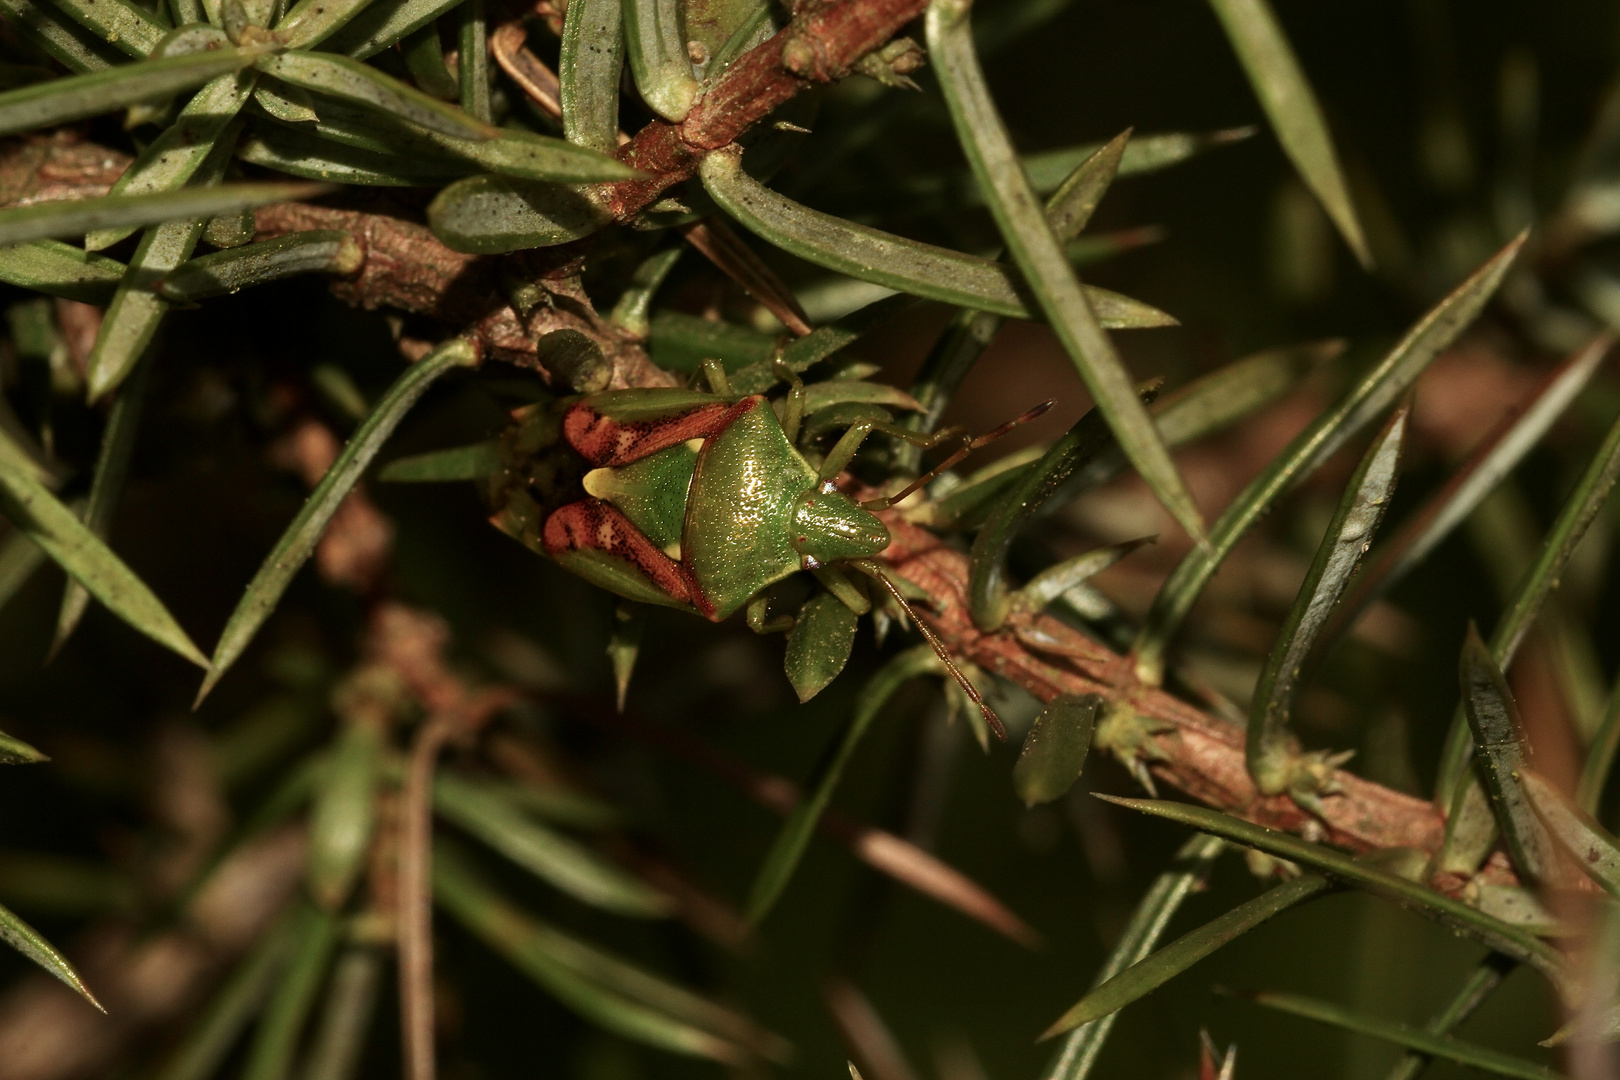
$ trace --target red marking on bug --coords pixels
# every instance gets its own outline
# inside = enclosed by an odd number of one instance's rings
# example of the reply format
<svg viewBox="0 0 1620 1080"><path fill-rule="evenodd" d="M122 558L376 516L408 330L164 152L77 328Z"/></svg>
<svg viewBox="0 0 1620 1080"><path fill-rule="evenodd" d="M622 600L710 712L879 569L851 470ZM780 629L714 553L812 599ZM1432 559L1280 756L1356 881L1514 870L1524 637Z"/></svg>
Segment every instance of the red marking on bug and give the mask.
<svg viewBox="0 0 1620 1080"><path fill-rule="evenodd" d="M591 464L602 467L622 466L640 460L668 447L696 438L707 439L722 431L734 419L762 399L748 398L734 405L721 402L702 405L660 420L625 422L615 420L596 411L587 400L573 404L563 416L563 434L568 443Z"/></svg>
<svg viewBox="0 0 1620 1080"><path fill-rule="evenodd" d="M553 556L573 551L598 550L629 562L658 588L674 599L691 603L711 619L714 609L696 586L688 569L658 548L618 510L604 500L587 498L560 507L547 518L543 528L543 542L546 552Z"/></svg>

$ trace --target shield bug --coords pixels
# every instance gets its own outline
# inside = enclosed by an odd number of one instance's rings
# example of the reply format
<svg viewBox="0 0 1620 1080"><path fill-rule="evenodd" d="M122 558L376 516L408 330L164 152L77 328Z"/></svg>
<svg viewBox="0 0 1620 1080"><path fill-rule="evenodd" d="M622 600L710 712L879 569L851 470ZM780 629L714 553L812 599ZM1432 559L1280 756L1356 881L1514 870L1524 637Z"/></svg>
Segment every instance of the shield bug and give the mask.
<svg viewBox="0 0 1620 1080"><path fill-rule="evenodd" d="M916 617L898 585L876 561L891 539L878 512L898 503L966 455L1049 408L1049 402L974 440L954 428L927 435L898 425L876 410L852 416L840 437L815 465L798 446L806 389L792 368L775 365L790 391L775 404L762 394L733 395L718 364L705 365L711 390L648 388L596 392L522 418L505 446L508 462L524 458L549 441L572 458L522 470L527 493L508 486L498 496L495 523L577 575L628 600L676 607L719 622L742 610L758 633L792 628L794 619L769 617L770 588L804 571L814 574L827 593L818 608L847 608L847 617L804 619L805 633L847 635L831 674L843 665L856 616L870 610L870 601L846 569L877 583L911 619L999 735L1000 722L930 630ZM839 479L872 433L882 432L927 449L955 439L962 444L934 469L889 496L859 502L839 488ZM816 652L816 641L799 651Z"/></svg>

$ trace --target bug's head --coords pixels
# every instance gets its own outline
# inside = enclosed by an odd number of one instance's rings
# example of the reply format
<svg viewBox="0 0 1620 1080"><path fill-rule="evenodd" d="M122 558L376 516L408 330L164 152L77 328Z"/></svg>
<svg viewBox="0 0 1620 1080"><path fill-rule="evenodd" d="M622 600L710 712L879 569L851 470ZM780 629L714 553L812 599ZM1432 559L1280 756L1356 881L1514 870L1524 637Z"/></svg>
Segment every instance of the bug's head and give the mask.
<svg viewBox="0 0 1620 1080"><path fill-rule="evenodd" d="M882 552L890 542L890 533L877 515L863 509L841 492L816 487L805 492L796 503L792 526L792 545L805 559L807 569L838 560L872 557Z"/></svg>

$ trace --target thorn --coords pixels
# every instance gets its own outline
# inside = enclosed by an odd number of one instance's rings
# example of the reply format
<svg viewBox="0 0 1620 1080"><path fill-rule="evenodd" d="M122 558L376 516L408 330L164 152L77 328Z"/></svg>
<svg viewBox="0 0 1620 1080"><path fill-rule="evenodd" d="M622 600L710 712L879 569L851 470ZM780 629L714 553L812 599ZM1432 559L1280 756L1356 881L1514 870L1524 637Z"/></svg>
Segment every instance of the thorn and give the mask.
<svg viewBox="0 0 1620 1080"><path fill-rule="evenodd" d="M1159 794L1156 789L1156 785L1147 767L1145 759L1135 758L1129 762L1128 770L1131 774L1148 793L1152 797L1157 798Z"/></svg>

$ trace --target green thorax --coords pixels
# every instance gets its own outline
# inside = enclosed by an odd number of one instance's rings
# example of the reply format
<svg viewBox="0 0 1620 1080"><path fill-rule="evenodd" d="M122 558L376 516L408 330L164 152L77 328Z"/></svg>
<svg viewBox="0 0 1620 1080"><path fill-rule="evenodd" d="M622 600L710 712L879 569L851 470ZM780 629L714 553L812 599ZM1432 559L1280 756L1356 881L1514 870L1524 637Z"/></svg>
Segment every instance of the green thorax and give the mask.
<svg viewBox="0 0 1620 1080"><path fill-rule="evenodd" d="M688 494L682 544L683 556L717 621L729 616L764 588L802 569L802 559L792 542L792 518L796 501L817 484L816 473L787 439L779 420L763 398L755 397L753 407L742 412L723 430L704 442Z"/></svg>
<svg viewBox="0 0 1620 1080"><path fill-rule="evenodd" d="M626 465L594 469L583 479L586 493L612 503L639 531L672 558L686 563L699 589L698 608L715 620L727 618L762 590L800 570L842 559L866 557L882 552L890 538L879 518L827 486L788 440L778 418L764 398L754 396L723 429L705 440L688 440Z"/></svg>

